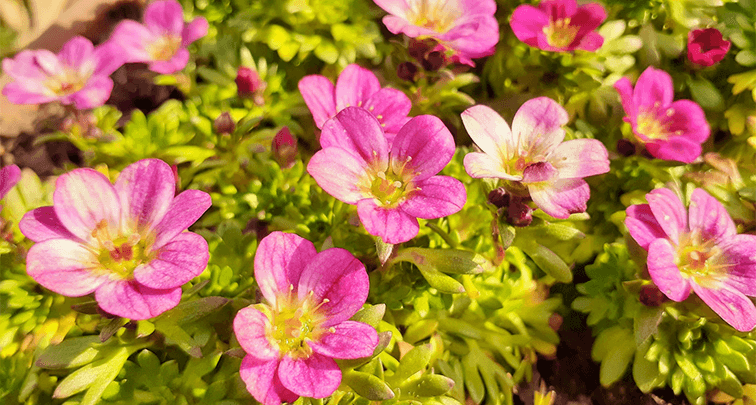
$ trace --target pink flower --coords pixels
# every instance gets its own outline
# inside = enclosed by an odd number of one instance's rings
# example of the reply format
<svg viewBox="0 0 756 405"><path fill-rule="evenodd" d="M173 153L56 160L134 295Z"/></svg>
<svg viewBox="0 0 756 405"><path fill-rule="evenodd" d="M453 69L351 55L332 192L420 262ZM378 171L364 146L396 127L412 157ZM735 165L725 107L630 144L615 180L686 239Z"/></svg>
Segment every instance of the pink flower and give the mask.
<svg viewBox="0 0 756 405"><path fill-rule="evenodd" d="M131 20L124 20L115 28L110 40L119 46L129 62L141 62L148 63L150 70L163 74L169 74L179 71L185 67L189 59L188 45L207 34L208 28L208 21L202 17L198 17L188 24L184 23L182 6L174 0L162 0L151 3L144 12L145 26Z"/></svg>
<svg viewBox="0 0 756 405"><path fill-rule="evenodd" d="M487 106L479 105L471 107L462 113L462 120L471 138L482 151L469 153L464 158L465 169L472 178L499 178L505 181L504 187L513 195L521 197L530 196L538 207L555 218L567 218L571 213L584 212L590 195L589 185L582 178L609 172L608 152L600 141L592 139L579 139L562 142L566 133L561 127L569 121L568 113L552 99L541 97L526 101L516 113L511 129L501 116Z"/></svg>
<svg viewBox="0 0 756 405"><path fill-rule="evenodd" d="M7 193L18 183L21 177L21 172L19 167L15 165L11 165L0 169L0 199L4 198Z"/></svg>
<svg viewBox="0 0 756 405"><path fill-rule="evenodd" d="M516 37L528 45L547 51L564 52L576 50L597 51L603 44L604 38L595 31L607 17L606 11L600 4L590 3L578 6L576 0L544 0L539 3L538 8L530 5L521 5L516 8L510 20L510 25Z"/></svg>
<svg viewBox="0 0 756 405"><path fill-rule="evenodd" d="M471 59L492 55L499 38L498 22L494 16L497 3L493 0L373 0L377 5L390 14L382 19L389 31L395 34L403 33L412 38L433 38L454 55L452 59L471 66L475 66Z"/></svg>
<svg viewBox="0 0 756 405"><path fill-rule="evenodd" d="M318 128L322 130L324 123L346 107L353 106L366 108L378 119L382 128L391 139L407 121L407 115L412 107L411 102L405 94L399 90L388 88L382 88L376 76L369 70L354 64L350 64L343 70L334 86L328 78L320 75L310 75L303 78L298 82L298 87L309 109Z"/></svg>
<svg viewBox="0 0 756 405"><path fill-rule="evenodd" d="M113 87L113 82L108 76L124 63L118 50L108 44L94 47L90 41L82 37L78 36L68 41L57 55L47 50L23 50L13 58L7 58L2 61L2 70L15 80L3 88L2 92L13 104L39 104L57 101L64 105L74 104L77 109L87 109L103 105L109 97Z"/></svg>
<svg viewBox="0 0 756 405"><path fill-rule="evenodd" d="M254 261L255 278L266 302L247 307L239 311L234 320L234 331L238 341L247 354L241 363L240 375L252 397L264 405L278 405L284 402L292 403L299 397L324 398L332 394L341 383L342 373L334 359L353 359L371 356L378 343L378 334L370 325L349 320L365 303L369 288L368 276L363 265L348 251L338 248L331 248L318 253L312 243L294 234L273 232L260 242Z"/></svg>
<svg viewBox="0 0 756 405"><path fill-rule="evenodd" d="M692 30L688 33L688 58L692 63L706 67L714 65L723 59L730 48L731 42L724 39L721 32L715 28L700 29Z"/></svg>
<svg viewBox="0 0 756 405"><path fill-rule="evenodd" d="M671 76L664 71L649 67L639 77L634 89L628 78L623 78L617 81L614 86L619 93L626 115L624 120L632 125L633 131L639 141L644 144L649 153L656 158L690 163L700 156L702 150L701 145L709 136L710 128L703 111L699 105L690 100L680 100L673 102L674 92Z"/></svg>
<svg viewBox="0 0 756 405"><path fill-rule="evenodd" d="M171 167L163 161L145 158L123 169L114 186L102 173L86 168L74 170L57 178L52 206L41 207L25 214L19 225L23 234L36 243L27 254L27 273L41 285L59 294L74 297L95 293L95 299L103 310L114 315L137 320L148 319L176 306L181 299L181 286L202 272L208 263L208 244L200 235L184 231L211 206L210 196L200 190L186 190L174 198L175 184Z"/></svg>
<svg viewBox="0 0 756 405"><path fill-rule="evenodd" d="M756 327L756 308L748 296L756 296L756 235L738 234L734 223L722 204L702 189L695 189L692 194L688 213L675 192L663 188L654 190L645 196L649 204L635 205L628 207L625 223L631 235L648 253L647 266L652 280L667 297L677 302L684 301L692 290L726 322L739 331L749 331Z"/></svg>
<svg viewBox="0 0 756 405"><path fill-rule="evenodd" d="M337 199L348 204L356 205L360 220L370 234L381 237L386 244L397 244L407 241L416 236L419 230L418 218L429 219L443 217L458 212L466 202L466 194L463 184L454 178L436 175L452 158L455 148L453 137L441 121L435 116L425 115L412 118L399 131L392 143L388 142L377 119L364 109L356 107L348 107L324 125L320 141L323 148L311 158L307 170L324 190Z"/></svg>

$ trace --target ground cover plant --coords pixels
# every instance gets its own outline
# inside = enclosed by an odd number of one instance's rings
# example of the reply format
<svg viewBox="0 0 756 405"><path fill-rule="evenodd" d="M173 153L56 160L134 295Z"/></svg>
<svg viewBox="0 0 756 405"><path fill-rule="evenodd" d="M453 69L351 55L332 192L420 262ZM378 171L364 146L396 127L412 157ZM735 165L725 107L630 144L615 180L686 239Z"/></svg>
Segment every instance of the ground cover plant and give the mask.
<svg viewBox="0 0 756 405"><path fill-rule="evenodd" d="M4 154L0 176L0 400L3 404L411 404L752 404L756 402L756 151L756 0L646 0L642 1L508 0L158 0L148 3L121 3L140 11L97 40L74 36L60 50L3 48L2 73L10 79L1 93L11 103L62 107L33 134L37 145L74 145L73 160L59 160L52 176L16 165L14 151ZM13 29L1 24L2 44L12 43Z"/></svg>

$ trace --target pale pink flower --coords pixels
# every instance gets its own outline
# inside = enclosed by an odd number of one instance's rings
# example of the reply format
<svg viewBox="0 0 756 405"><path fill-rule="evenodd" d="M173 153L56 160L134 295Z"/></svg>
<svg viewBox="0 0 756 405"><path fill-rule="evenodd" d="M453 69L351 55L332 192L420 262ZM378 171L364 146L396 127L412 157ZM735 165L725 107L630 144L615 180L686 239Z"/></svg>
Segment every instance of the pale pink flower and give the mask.
<svg viewBox="0 0 756 405"><path fill-rule="evenodd" d="M698 104L690 100L678 100L673 102L674 90L671 76L662 70L649 67L640 75L634 89L628 78L623 78L617 81L614 86L619 93L626 116L624 120L632 125L633 131L639 141L644 144L649 153L656 158L690 163L700 156L702 149L701 144L709 137L710 128L704 112Z"/></svg>
<svg viewBox="0 0 756 405"><path fill-rule="evenodd" d="M203 17L197 17L188 24L184 23L182 6L174 0L162 0L153 2L144 11L144 26L132 20L125 20L118 24L109 40L118 45L124 54L128 62L139 62L148 63L150 70L163 74L171 74L184 68L189 59L188 45L207 34L208 28L208 21Z"/></svg>
<svg viewBox="0 0 756 405"><path fill-rule="evenodd" d="M212 205L208 193L196 190L187 190L174 197L175 187L173 172L167 163L154 159L145 159L130 165L122 171L114 185L101 173L88 168L76 169L57 178L52 206L41 207L25 214L19 225L23 234L34 242L27 255L27 273L42 286L62 295L76 297L93 293L100 308L111 314L136 320L152 318L177 305L181 297L181 286L201 273L206 267L209 255L207 242L200 235L185 231Z"/></svg>
<svg viewBox="0 0 756 405"><path fill-rule="evenodd" d="M7 193L18 183L21 177L21 172L19 167L15 165L11 165L0 169L0 199L4 198Z"/></svg>
<svg viewBox="0 0 756 405"><path fill-rule="evenodd" d="M510 21L510 25L516 37L526 44L546 51L563 52L576 50L597 51L603 44L604 38L595 31L603 22L607 16L605 9L598 3L589 3L578 6L576 0L542 0L537 7L529 5L520 5L514 11Z"/></svg>
<svg viewBox="0 0 756 405"><path fill-rule="evenodd" d="M462 113L462 120L471 138L482 152L471 152L465 156L464 163L467 173L474 178L499 178L505 181L504 187L515 196L524 197L530 196L538 207L555 218L567 218L571 213L584 212L590 195L589 185L582 178L609 172L608 152L600 141L592 139L579 139L562 142L566 134L562 128L569 120L567 112L556 101L543 97L526 101L516 113L511 129L501 116L489 107L482 105L472 106Z"/></svg>
<svg viewBox="0 0 756 405"><path fill-rule="evenodd" d="M23 50L13 58L2 59L2 71L14 80L3 88L2 93L13 104L40 104L57 101L65 105L73 104L78 109L88 109L103 105L109 97L113 87L113 81L108 77L124 63L117 49L109 44L105 44L95 47L88 39L78 36L68 41L57 55L47 50Z"/></svg>
<svg viewBox="0 0 756 405"><path fill-rule="evenodd" d="M706 67L711 66L721 61L730 49L731 42L724 39L722 34L717 28L708 28L704 29L698 29L689 31L687 44L688 50L687 54L688 58L692 63Z"/></svg>
<svg viewBox="0 0 756 405"><path fill-rule="evenodd" d="M684 301L692 290L726 322L739 331L749 331L756 327L756 307L747 296L756 296L756 235L738 234L734 222L722 204L702 189L694 189L688 211L675 193L668 189L663 188L654 190L645 196L649 204L628 206L625 223L632 237L648 252L647 267L652 280L667 297L675 301Z"/></svg>
<svg viewBox="0 0 756 405"><path fill-rule="evenodd" d="M324 398L332 394L341 383L342 373L334 359L355 359L371 356L378 343L378 335L374 328L364 323L349 320L365 303L369 288L369 280L364 266L348 251L338 248L331 248L318 253L312 243L294 234L273 232L260 242L254 261L255 279L266 302L247 307L239 311L234 320L234 331L238 341L247 354L241 364L240 375L248 390L256 400L264 405L278 405L284 402L293 403L298 397Z"/></svg>
<svg viewBox="0 0 756 405"><path fill-rule="evenodd" d="M357 205L358 216L368 233L382 238L385 243L394 244L405 242L416 236L419 231L417 218L430 219L443 217L458 212L466 202L466 192L462 183L455 178L435 175L448 164L454 154L455 146L453 136L436 116L425 115L412 118L400 129L392 143L388 142L377 119L364 109L357 107L348 107L324 125L320 141L323 148L311 158L307 170L324 190L339 200L348 204Z"/></svg>
<svg viewBox="0 0 756 405"><path fill-rule="evenodd" d="M329 79L321 75L310 75L303 78L298 82L298 87L309 109L318 128L322 130L324 123L346 107L353 106L366 108L374 116L378 119L384 131L392 138L407 121L407 115L412 107L411 102L405 94L399 90L388 88L382 88L378 79L371 71L354 64L350 64L343 70L334 86Z"/></svg>
<svg viewBox="0 0 756 405"><path fill-rule="evenodd" d="M377 5L390 14L382 19L389 31L395 34L403 33L412 38L433 38L452 54L452 60L472 66L476 66L471 59L492 55L499 40L499 31L498 22L495 17L496 5L495 0L373 0Z"/></svg>

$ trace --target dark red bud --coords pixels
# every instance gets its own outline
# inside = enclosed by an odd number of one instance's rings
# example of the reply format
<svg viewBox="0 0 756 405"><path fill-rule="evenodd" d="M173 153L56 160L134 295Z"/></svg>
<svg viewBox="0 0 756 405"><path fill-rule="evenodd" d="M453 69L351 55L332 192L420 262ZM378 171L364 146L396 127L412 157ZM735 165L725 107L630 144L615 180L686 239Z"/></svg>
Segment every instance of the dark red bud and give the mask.
<svg viewBox="0 0 756 405"><path fill-rule="evenodd" d="M272 151L274 159L277 161L282 168L289 168L293 166L296 160L297 148L297 141L291 133L288 127L284 127L274 136L272 143Z"/></svg>
<svg viewBox="0 0 756 405"><path fill-rule="evenodd" d="M230 134L234 132L236 128L236 124L234 120L228 112L223 112L218 116L214 122L214 128L217 133L224 134Z"/></svg>
<svg viewBox="0 0 756 405"><path fill-rule="evenodd" d="M650 307L657 307L661 305L667 298L656 285L647 284L642 287L639 294L639 301L644 305Z"/></svg>
<svg viewBox="0 0 756 405"><path fill-rule="evenodd" d="M441 68L447 64L446 58L442 51L432 51L427 54L425 58L421 62L423 68L428 71L435 71Z"/></svg>
<svg viewBox="0 0 756 405"><path fill-rule="evenodd" d="M237 85L238 93L239 97L246 98L255 98L256 103L261 100L261 94L264 90L266 86L266 83L260 79L259 74L254 70L244 66L239 67L235 81Z"/></svg>
<svg viewBox="0 0 756 405"><path fill-rule="evenodd" d="M518 227L525 227L531 224L532 220L532 214L533 210L523 199L511 197L510 199L507 216L508 223Z"/></svg>
<svg viewBox="0 0 756 405"><path fill-rule="evenodd" d="M634 155L636 152L636 146L630 141L626 139L620 139L617 143L617 152L621 155L626 157Z"/></svg>
<svg viewBox="0 0 756 405"><path fill-rule="evenodd" d="M500 187L491 191L488 195L487 199L491 203L497 207L497 208L501 208L509 206L510 197L506 190L502 187Z"/></svg>
<svg viewBox="0 0 756 405"><path fill-rule="evenodd" d="M418 71L418 67L414 63L410 62L404 62L398 65L397 74L400 79L408 81L413 82Z"/></svg>

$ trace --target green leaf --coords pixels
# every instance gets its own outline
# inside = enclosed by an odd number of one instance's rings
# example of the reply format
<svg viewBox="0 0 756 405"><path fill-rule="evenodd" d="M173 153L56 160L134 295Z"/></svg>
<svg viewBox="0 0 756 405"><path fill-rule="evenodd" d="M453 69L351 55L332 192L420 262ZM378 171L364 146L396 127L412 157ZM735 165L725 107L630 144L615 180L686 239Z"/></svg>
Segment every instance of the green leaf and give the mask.
<svg viewBox="0 0 756 405"><path fill-rule="evenodd" d="M635 383L642 392L647 393L658 386L665 380L660 374L656 363L646 359L645 354L650 346L650 341L645 341L635 352L632 372Z"/></svg>
<svg viewBox="0 0 756 405"><path fill-rule="evenodd" d="M635 353L635 347L633 338L631 332L626 329L622 329L625 333L622 337L613 343L613 347L611 347L601 363L600 370L600 383L606 387L612 384L621 378L625 373Z"/></svg>
<svg viewBox="0 0 756 405"><path fill-rule="evenodd" d="M478 274L493 268L486 258L474 252L456 249L437 249L412 247L403 249L399 251L393 261L407 261L415 264L419 268L424 267L434 269L444 273L459 274Z"/></svg>
<svg viewBox="0 0 756 405"><path fill-rule="evenodd" d="M354 315L350 319L354 321L361 322L369 325L375 328L377 328L385 313L386 308L386 304L380 303L382 304L372 305L366 308L361 309Z"/></svg>
<svg viewBox="0 0 756 405"><path fill-rule="evenodd" d="M736 62L744 66L751 66L756 65L756 52L749 49L738 52L735 58Z"/></svg>
<svg viewBox="0 0 756 405"><path fill-rule="evenodd" d="M435 374L426 374L418 378L401 385L402 392L411 395L421 397L433 397L442 395L451 390L454 386L454 380L446 376Z"/></svg>
<svg viewBox="0 0 756 405"><path fill-rule="evenodd" d="M95 359L100 352L100 340L98 335L92 336L84 336L71 338L67 338L57 345L48 347L39 357L36 362L36 365L41 368L51 369L68 368L77 368L89 363Z"/></svg>
<svg viewBox="0 0 756 405"><path fill-rule="evenodd" d="M572 281L572 272L565 262L555 253L546 247L532 240L519 243L516 239L516 245L522 249L543 271L554 278L558 282L568 283Z"/></svg>
<svg viewBox="0 0 756 405"><path fill-rule="evenodd" d="M703 108L711 110L720 111L724 109L725 105L723 97L717 88L709 80L702 78L688 80L688 85L691 91L694 101L700 104Z"/></svg>
<svg viewBox="0 0 756 405"><path fill-rule="evenodd" d="M337 61L339 56L339 52L335 45L331 41L327 40L323 40L314 48L314 54L321 60L329 64L333 64Z"/></svg>
<svg viewBox="0 0 756 405"><path fill-rule="evenodd" d="M186 162L193 162L193 164L197 165L209 158L216 155L216 151L197 146L187 145L180 145L176 146L172 146L158 151L155 155L156 157L174 164L180 164Z"/></svg>
<svg viewBox="0 0 756 405"><path fill-rule="evenodd" d="M117 349L109 356L99 361L84 366L70 374L58 384L53 394L53 398L66 398L86 390L87 391L79 405L92 405L96 404L107 387L116 377L125 363L131 352L131 347L125 346Z"/></svg>
<svg viewBox="0 0 756 405"><path fill-rule="evenodd" d="M423 344L425 345L416 346L404 355L400 362L398 368L390 380L400 384L415 374L425 369L429 364L432 354L432 349L430 344Z"/></svg>
<svg viewBox="0 0 756 405"><path fill-rule="evenodd" d="M343 374L343 378L342 382L347 385L360 395L372 401L381 401L394 398L394 393L388 385L379 378L371 374L354 370L349 370Z"/></svg>

